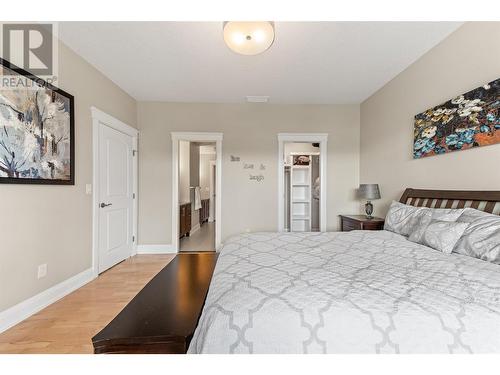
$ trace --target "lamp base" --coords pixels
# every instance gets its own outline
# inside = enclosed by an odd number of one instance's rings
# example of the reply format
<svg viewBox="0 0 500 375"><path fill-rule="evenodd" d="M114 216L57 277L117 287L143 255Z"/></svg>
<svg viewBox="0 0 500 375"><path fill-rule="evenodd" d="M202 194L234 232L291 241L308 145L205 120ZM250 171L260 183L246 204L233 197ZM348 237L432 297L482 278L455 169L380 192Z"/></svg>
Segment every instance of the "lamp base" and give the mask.
<svg viewBox="0 0 500 375"><path fill-rule="evenodd" d="M372 216L373 210L373 204L369 201L367 201L367 203L365 205L366 218L368 219L372 219L374 217Z"/></svg>

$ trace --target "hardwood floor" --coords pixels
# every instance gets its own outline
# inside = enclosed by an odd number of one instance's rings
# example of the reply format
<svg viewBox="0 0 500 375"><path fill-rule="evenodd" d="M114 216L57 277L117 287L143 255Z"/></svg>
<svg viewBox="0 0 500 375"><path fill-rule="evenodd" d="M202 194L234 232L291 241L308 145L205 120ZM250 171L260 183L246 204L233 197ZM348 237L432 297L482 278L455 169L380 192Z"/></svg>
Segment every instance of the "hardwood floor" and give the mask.
<svg viewBox="0 0 500 375"><path fill-rule="evenodd" d="M161 270L173 259L175 255L138 255L128 259L102 274L98 278L81 288L8 330L0 335L0 353L94 353L91 338L110 322L141 289Z"/></svg>

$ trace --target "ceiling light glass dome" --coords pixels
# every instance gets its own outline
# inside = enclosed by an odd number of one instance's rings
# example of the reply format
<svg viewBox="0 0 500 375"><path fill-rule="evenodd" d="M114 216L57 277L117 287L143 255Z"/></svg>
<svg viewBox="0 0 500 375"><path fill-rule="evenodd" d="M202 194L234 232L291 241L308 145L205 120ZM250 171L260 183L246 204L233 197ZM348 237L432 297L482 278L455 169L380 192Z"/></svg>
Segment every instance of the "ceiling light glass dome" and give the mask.
<svg viewBox="0 0 500 375"><path fill-rule="evenodd" d="M274 25L272 22L236 22L233 21L229 22L224 22L223 29L224 41L231 50L237 53L245 55L257 55L267 50L272 44L275 38Z"/></svg>

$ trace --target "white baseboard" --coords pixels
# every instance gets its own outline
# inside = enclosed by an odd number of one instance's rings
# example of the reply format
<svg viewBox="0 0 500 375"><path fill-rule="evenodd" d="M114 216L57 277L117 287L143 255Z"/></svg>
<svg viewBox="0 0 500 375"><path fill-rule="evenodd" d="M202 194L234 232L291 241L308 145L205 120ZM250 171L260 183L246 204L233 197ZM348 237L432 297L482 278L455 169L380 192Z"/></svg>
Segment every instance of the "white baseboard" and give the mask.
<svg viewBox="0 0 500 375"><path fill-rule="evenodd" d="M190 235L194 234L196 232L200 229L201 225L200 227L200 223L196 224L190 231Z"/></svg>
<svg viewBox="0 0 500 375"><path fill-rule="evenodd" d="M157 245L138 245L137 248L137 254L173 254L177 253L172 244L159 244Z"/></svg>
<svg viewBox="0 0 500 375"><path fill-rule="evenodd" d="M19 303L8 309L0 312L0 333L8 329L48 306L91 281L96 277L92 268L86 270L28 299Z"/></svg>

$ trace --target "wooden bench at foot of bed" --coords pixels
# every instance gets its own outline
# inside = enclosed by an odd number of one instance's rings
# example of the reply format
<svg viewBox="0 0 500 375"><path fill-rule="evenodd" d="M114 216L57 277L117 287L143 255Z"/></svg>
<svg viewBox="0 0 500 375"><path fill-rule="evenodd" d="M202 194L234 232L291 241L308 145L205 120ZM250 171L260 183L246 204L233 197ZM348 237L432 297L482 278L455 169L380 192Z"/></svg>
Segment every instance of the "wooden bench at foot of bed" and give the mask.
<svg viewBox="0 0 500 375"><path fill-rule="evenodd" d="M217 258L217 253L193 253L179 254L146 285L114 319L102 330L92 338L95 353L162 353L179 354L186 353L201 313Z"/></svg>

